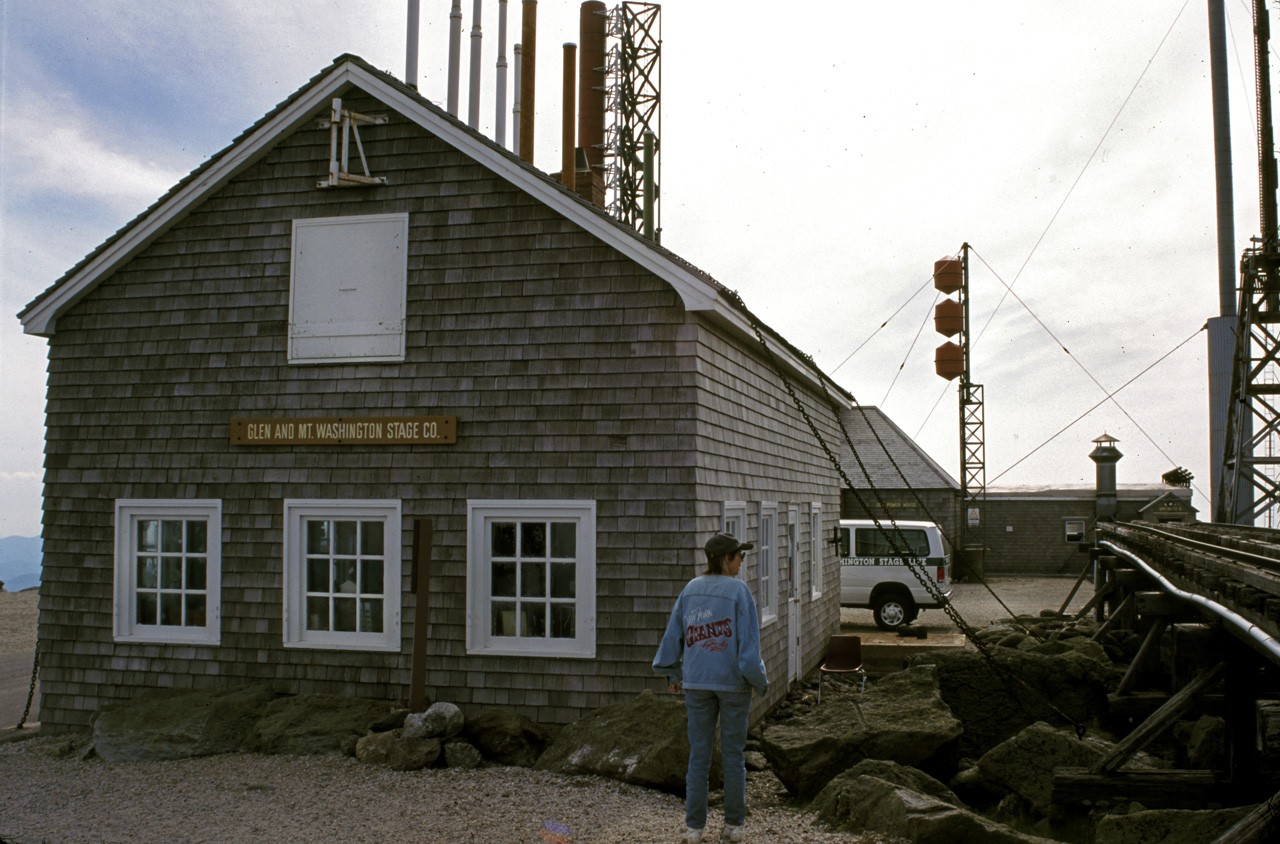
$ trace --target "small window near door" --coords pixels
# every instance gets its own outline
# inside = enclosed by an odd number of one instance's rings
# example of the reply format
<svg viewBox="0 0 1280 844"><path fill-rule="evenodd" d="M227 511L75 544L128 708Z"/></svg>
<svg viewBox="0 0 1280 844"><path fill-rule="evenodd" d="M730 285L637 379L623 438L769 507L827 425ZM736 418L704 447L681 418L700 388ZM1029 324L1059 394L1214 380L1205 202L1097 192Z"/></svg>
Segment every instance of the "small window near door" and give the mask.
<svg viewBox="0 0 1280 844"><path fill-rule="evenodd" d="M1085 541L1085 520L1070 519L1065 521L1064 525L1065 529L1065 541L1068 543L1080 543Z"/></svg>

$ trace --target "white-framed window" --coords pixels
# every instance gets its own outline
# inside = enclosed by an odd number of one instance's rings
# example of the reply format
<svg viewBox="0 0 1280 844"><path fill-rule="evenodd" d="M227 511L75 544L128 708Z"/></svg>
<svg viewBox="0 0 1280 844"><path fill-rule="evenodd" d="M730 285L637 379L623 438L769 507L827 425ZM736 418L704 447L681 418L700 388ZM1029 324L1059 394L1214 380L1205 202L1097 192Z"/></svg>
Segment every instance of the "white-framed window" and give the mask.
<svg viewBox="0 0 1280 844"><path fill-rule="evenodd" d="M810 506L809 521L809 535L808 539L810 576L810 598L816 598L822 594L822 570L823 554L821 508L821 502L812 502Z"/></svg>
<svg viewBox="0 0 1280 844"><path fill-rule="evenodd" d="M778 613L777 555L777 504L761 502L760 507L759 540L756 545L757 573L759 584L758 595L762 622L776 618Z"/></svg>
<svg viewBox="0 0 1280 844"><path fill-rule="evenodd" d="M159 500L119 499L115 507L115 556L114 640L120 642L220 644L221 501L216 500Z"/></svg>
<svg viewBox="0 0 1280 844"><path fill-rule="evenodd" d="M292 239L288 359L291 364L340 362L404 361L409 217L407 213L388 214L294 220Z"/></svg>
<svg viewBox="0 0 1280 844"><path fill-rule="evenodd" d="M467 652L473 654L594 658L596 651L596 507L595 501L468 500L467 543Z"/></svg>
<svg viewBox="0 0 1280 844"><path fill-rule="evenodd" d="M792 505L787 511L786 536L786 550L788 593L788 600L798 600L800 596L800 570L799 557L800 553L799 534L799 509Z"/></svg>
<svg viewBox="0 0 1280 844"><path fill-rule="evenodd" d="M284 500L284 643L285 647L348 650L400 651L400 632L401 562L401 503L397 500Z"/></svg>
<svg viewBox="0 0 1280 844"><path fill-rule="evenodd" d="M723 503L721 530L732 535L741 542L746 540L747 512L747 506L745 501L728 501ZM744 582L748 581L747 575L748 565L745 561L739 570L738 579ZM705 563L705 552L699 552L698 565L698 571L702 570Z"/></svg>
<svg viewBox="0 0 1280 844"><path fill-rule="evenodd" d="M1065 542L1070 543L1079 543L1084 542L1085 538L1086 526L1085 520L1081 519L1068 519L1064 521Z"/></svg>

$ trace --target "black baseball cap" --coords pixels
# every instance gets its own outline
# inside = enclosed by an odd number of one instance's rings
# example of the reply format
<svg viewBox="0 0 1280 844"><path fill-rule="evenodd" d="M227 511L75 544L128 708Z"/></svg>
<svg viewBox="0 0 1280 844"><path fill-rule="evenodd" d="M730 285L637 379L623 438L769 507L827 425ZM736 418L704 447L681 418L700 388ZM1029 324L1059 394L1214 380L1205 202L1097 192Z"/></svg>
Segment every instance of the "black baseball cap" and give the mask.
<svg viewBox="0 0 1280 844"><path fill-rule="evenodd" d="M709 539L705 545L705 551L709 559L733 554L739 551L745 551L753 549L753 543L740 543L733 535L726 532L718 532Z"/></svg>

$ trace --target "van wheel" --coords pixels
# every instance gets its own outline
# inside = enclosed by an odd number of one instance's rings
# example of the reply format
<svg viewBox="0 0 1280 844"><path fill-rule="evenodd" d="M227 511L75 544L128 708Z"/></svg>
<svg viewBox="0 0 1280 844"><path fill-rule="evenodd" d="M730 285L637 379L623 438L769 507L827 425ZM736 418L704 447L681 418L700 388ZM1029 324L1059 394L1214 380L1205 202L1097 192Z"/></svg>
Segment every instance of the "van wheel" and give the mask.
<svg viewBox="0 0 1280 844"><path fill-rule="evenodd" d="M892 632L904 627L913 621L918 614L918 610L910 598L896 593L889 593L879 597L875 602L873 608L876 625L883 630Z"/></svg>

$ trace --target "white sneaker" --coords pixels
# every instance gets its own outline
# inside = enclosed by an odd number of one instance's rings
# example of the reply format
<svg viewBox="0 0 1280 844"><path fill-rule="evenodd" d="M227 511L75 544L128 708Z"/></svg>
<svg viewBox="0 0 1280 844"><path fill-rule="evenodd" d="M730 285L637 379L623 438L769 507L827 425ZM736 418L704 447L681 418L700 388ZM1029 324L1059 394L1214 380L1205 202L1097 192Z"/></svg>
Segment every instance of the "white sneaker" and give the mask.
<svg viewBox="0 0 1280 844"><path fill-rule="evenodd" d="M726 825L722 832L722 841L732 842L735 844L744 841L744 830L742 826L732 826Z"/></svg>
<svg viewBox="0 0 1280 844"><path fill-rule="evenodd" d="M686 828L684 839L685 844L699 844L703 841L704 831L700 829Z"/></svg>

